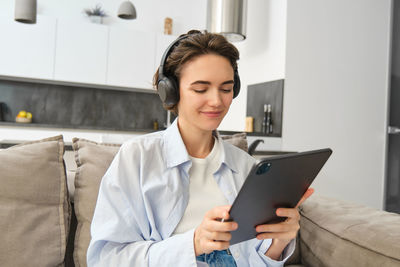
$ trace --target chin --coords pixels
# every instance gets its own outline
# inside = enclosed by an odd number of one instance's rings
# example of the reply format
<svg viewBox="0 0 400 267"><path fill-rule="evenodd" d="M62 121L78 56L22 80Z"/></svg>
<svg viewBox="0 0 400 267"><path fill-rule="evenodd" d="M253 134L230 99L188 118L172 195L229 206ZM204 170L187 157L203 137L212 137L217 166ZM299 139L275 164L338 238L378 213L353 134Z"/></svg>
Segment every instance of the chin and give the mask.
<svg viewBox="0 0 400 267"><path fill-rule="evenodd" d="M205 122L203 125L203 129L210 131L216 130L219 126L222 120L218 119L220 120L214 120Z"/></svg>

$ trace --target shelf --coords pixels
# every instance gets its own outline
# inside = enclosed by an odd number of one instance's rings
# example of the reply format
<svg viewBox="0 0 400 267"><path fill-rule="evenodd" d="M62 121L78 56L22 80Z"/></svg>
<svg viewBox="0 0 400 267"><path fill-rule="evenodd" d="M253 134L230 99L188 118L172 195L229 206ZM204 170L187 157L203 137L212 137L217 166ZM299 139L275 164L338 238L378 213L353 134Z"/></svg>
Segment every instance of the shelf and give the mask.
<svg viewBox="0 0 400 267"><path fill-rule="evenodd" d="M245 132L247 136L253 136L270 137L281 137L281 135L279 134L274 134L276 133L271 134L267 134L260 132ZM225 135L230 135L238 133L242 133L245 131L217 131L221 134Z"/></svg>
<svg viewBox="0 0 400 267"><path fill-rule="evenodd" d="M66 129L87 130L102 130L113 131L134 132L140 132L147 133L154 132L156 131L152 129L148 129L126 128L106 127L100 126L102 127L94 126L90 126L68 125L52 124L30 123L26 123L6 122L0 122L0 126L22 127L32 127L47 128Z"/></svg>

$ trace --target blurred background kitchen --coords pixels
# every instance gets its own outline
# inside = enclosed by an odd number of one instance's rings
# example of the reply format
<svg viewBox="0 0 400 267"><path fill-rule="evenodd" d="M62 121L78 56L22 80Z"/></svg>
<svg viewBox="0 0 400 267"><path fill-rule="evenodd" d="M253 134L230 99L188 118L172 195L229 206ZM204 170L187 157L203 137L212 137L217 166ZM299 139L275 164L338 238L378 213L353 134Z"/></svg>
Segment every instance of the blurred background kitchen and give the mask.
<svg viewBox="0 0 400 267"><path fill-rule="evenodd" d="M331 147L334 153L313 185L319 193L386 210L400 212L400 143L399 78L399 2L390 0L260 0L242 1L213 1L230 2L237 8L237 35L233 36L232 43L240 50L239 72L242 84L241 91L219 129L225 135L247 131L249 145L260 139L255 152L264 155ZM162 109L160 101L150 82L166 46L179 35L193 29L211 29L224 18L212 11L209 1L183 0L148 0L144 1L86 0L8 0L0 2L0 141L3 145L61 134L68 143L74 136L100 142L120 143L131 137L162 129L168 126L169 115Z"/></svg>

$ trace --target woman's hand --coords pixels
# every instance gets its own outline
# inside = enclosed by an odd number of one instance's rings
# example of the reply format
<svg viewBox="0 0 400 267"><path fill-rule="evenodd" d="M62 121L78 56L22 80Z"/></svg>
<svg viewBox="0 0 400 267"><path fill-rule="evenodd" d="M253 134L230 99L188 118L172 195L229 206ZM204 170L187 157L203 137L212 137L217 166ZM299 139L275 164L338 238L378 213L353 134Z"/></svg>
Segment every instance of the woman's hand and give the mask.
<svg viewBox="0 0 400 267"><path fill-rule="evenodd" d="M279 223L273 224L258 225L255 230L261 234L257 234L257 239L263 240L264 239L273 239L272 243L265 255L275 260L279 258L285 248L291 240L295 238L300 227L299 223L300 215L297 208L309 197L313 194L314 190L311 188L309 188L298 203L295 208L277 208L276 214L280 217L288 217L285 221Z"/></svg>
<svg viewBox="0 0 400 267"><path fill-rule="evenodd" d="M234 222L221 222L221 218L225 220L229 219L229 212L231 205L223 206L216 207L207 212L204 217L200 225L195 229L194 238L194 243L195 255L198 256L202 254L208 254L215 250L223 250L229 248L229 242L231 238L230 232L237 229L238 225Z"/></svg>

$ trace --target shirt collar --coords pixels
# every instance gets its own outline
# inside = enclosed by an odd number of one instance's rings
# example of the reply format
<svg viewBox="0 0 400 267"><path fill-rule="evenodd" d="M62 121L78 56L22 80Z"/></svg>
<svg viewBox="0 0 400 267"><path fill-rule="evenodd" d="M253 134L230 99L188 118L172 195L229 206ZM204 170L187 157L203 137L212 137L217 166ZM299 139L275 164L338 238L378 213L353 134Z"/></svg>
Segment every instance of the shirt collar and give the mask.
<svg viewBox="0 0 400 267"><path fill-rule="evenodd" d="M164 135L164 154L166 157L167 167L169 168L174 167L186 162L191 161L187 151L178 128L178 118L176 118L172 124L165 130ZM237 168L234 162L234 156L235 152L231 145L223 141L218 131L214 130L213 135L218 138L219 143L221 150L221 162L234 172L237 172Z"/></svg>
<svg viewBox="0 0 400 267"><path fill-rule="evenodd" d="M237 173L237 167L235 163L234 165L234 154L236 153L238 153L233 150L232 145L224 141L221 137L218 131L213 131L213 133L218 139L219 143L221 147L221 162L234 172Z"/></svg>
<svg viewBox="0 0 400 267"><path fill-rule="evenodd" d="M164 135L164 153L166 160L168 168L174 167L190 160L189 156L179 131L178 124L178 118L176 118L172 124L165 130Z"/></svg>

